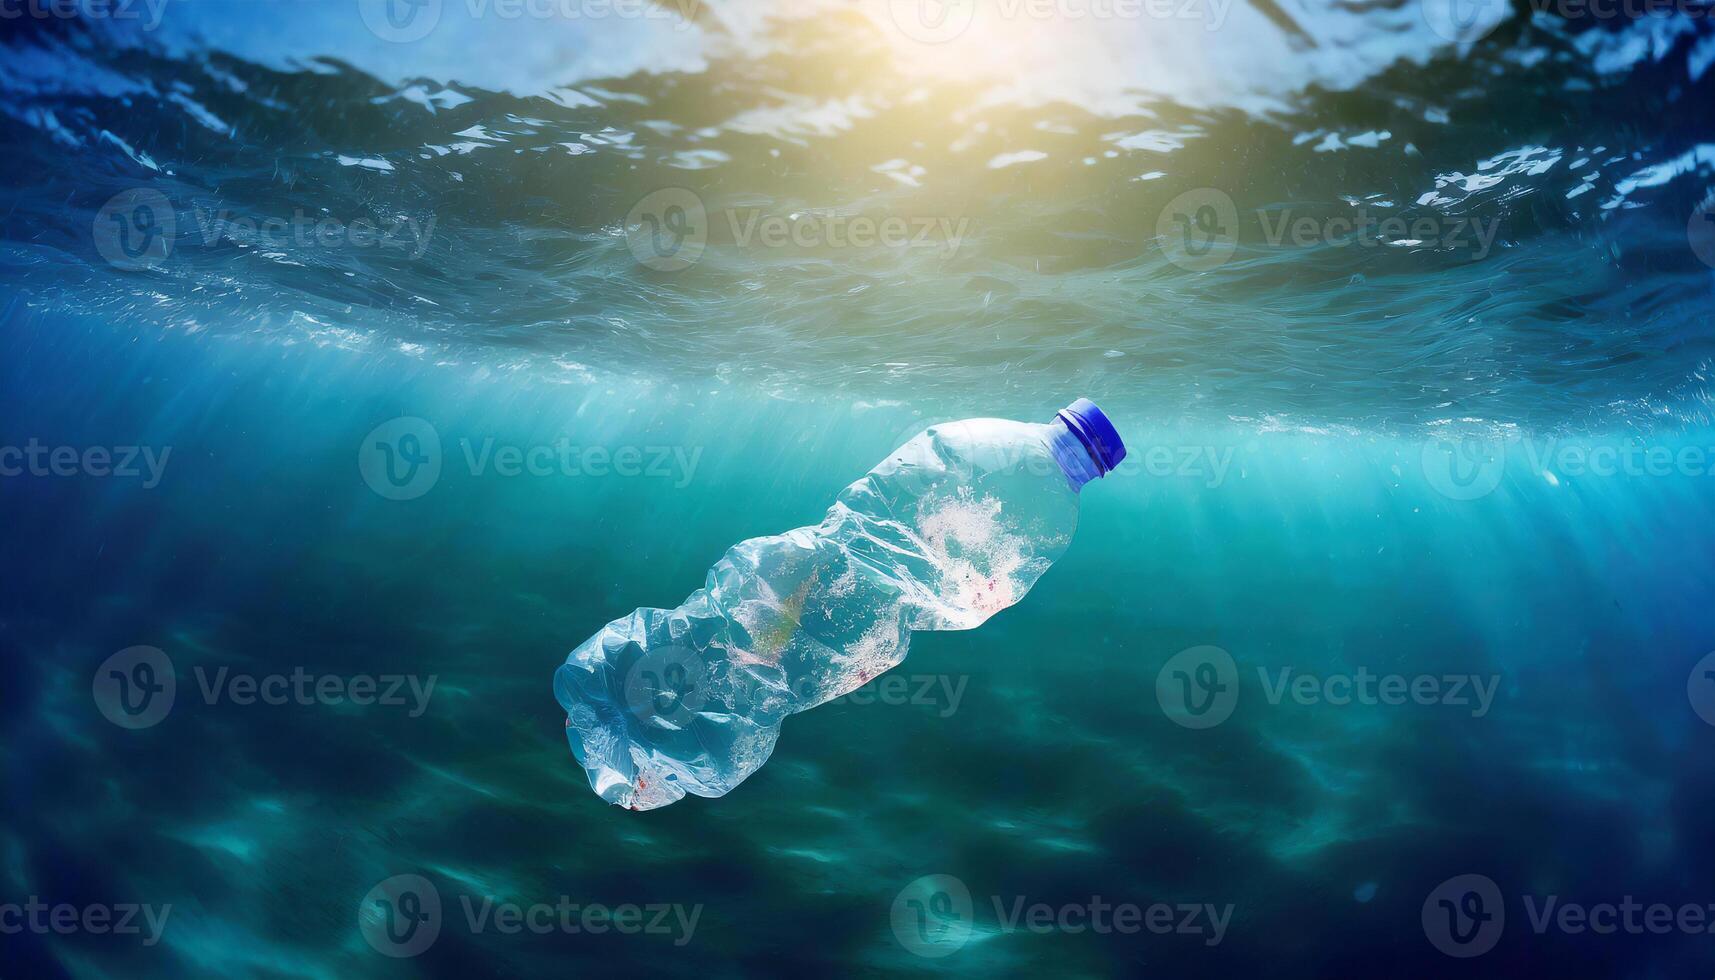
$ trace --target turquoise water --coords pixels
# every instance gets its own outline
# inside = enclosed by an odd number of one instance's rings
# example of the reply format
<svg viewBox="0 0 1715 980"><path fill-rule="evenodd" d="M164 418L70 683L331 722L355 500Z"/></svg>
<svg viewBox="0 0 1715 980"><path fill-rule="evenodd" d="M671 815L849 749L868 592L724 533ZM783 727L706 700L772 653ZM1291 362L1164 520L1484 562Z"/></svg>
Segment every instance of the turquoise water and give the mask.
<svg viewBox="0 0 1715 980"><path fill-rule="evenodd" d="M1709 290L1701 217L1712 180L1710 26L1696 15L1588 23L1517 12L1466 45L1446 43L1419 6L1323 11L1233 5L1220 23L980 17L960 37L925 46L882 7L699 5L683 17L508 19L449 2L420 41L387 41L366 28L361 4L171 3L157 25L27 18L1 23L0 424L6 586L0 593L6 816L0 823L0 928L9 903L171 907L157 936L47 927L0 933L5 976L289 976L1031 972L1079 975L1685 976L1711 968L1711 936L1692 925L1609 934L1532 922L1543 901L1709 907L1714 567ZM730 795L638 815L601 803L568 752L549 678L572 646L635 606L676 606L731 543L816 521L837 492L929 421L987 415L1042 421L1079 394L1103 404L1131 448L1123 468L1086 488L1073 547L1022 602L975 631L918 635L906 663L858 695L788 719L773 759ZM640 244L633 206L668 187L690 192L706 213L695 262L675 271ZM1474 873L1498 888L1506 926L1450 957L1437 923L1446 881ZM177 680L170 711L149 719L100 694L112 657L134 682L137 646L159 649ZM113 262L113 195L142 190L166 199L170 244ZM1097 904L1206 909L1172 928L1082 929ZM1207 188L1234 203L1224 261L1192 243ZM270 705L241 686L296 673L333 687ZM420 876L441 907L413 933L395 876ZM927 244L853 245L858 219L899 221ZM576 915L630 905L640 920L596 931ZM495 908L556 910L508 932Z"/></svg>

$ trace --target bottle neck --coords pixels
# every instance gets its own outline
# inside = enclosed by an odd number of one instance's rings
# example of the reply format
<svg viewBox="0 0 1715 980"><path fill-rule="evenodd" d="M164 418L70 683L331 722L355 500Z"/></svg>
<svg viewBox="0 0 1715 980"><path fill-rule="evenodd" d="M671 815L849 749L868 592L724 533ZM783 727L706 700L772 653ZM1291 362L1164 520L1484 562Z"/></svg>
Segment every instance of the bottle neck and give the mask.
<svg viewBox="0 0 1715 980"><path fill-rule="evenodd" d="M1103 474L1085 446L1071 431L1063 420L1057 418L1048 424L1050 448L1055 459L1065 474L1074 491L1081 490L1082 486Z"/></svg>

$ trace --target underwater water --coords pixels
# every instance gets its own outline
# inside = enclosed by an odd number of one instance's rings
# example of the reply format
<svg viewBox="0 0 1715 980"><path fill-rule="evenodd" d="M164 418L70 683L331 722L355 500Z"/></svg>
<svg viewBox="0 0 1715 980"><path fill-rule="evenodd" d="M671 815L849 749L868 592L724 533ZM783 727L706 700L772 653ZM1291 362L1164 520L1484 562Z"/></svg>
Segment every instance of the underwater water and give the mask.
<svg viewBox="0 0 1715 980"><path fill-rule="evenodd" d="M0 781L0 976L37 977L907 974L1706 977L1715 963L1715 546L1715 426L1711 426L1715 28L1694 3L1612 18L1603 6L1176 2L1165 5L824 3L140 2L1 6L0 185ZM568 748L550 677L574 646L637 606L675 607L731 543L817 521L838 491L931 421L988 416L1043 422L1078 395L1098 401L1128 441L1128 461L1085 489L1073 543L1024 600L973 631L917 634L907 661L855 694L788 719L771 760L729 795L634 814L598 799Z"/></svg>

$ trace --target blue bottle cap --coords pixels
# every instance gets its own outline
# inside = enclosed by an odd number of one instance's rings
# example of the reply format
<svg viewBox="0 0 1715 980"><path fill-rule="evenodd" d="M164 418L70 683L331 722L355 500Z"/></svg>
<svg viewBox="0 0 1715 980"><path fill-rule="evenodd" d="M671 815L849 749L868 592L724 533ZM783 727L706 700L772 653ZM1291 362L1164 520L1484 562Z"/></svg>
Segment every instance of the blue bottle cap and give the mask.
<svg viewBox="0 0 1715 980"><path fill-rule="evenodd" d="M1115 427L1103 411L1087 398L1080 398L1056 414L1085 447L1103 475L1117 467L1126 455L1126 449Z"/></svg>

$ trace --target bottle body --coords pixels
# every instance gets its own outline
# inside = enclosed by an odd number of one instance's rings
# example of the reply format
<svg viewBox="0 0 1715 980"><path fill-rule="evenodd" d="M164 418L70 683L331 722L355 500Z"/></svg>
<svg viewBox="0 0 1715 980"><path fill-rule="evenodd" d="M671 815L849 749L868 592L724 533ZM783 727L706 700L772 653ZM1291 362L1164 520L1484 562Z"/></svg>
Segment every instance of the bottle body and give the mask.
<svg viewBox="0 0 1715 980"><path fill-rule="evenodd" d="M978 418L930 427L840 493L820 524L737 543L710 569L704 585L674 610L643 608L609 624L575 650L555 674L555 694L565 709L567 738L598 796L631 809L654 809L689 794L722 796L768 760L784 718L856 690L904 659L913 630L971 629L1021 599L1068 546L1077 523L1079 488L1101 469L1063 420L1042 424Z"/></svg>

